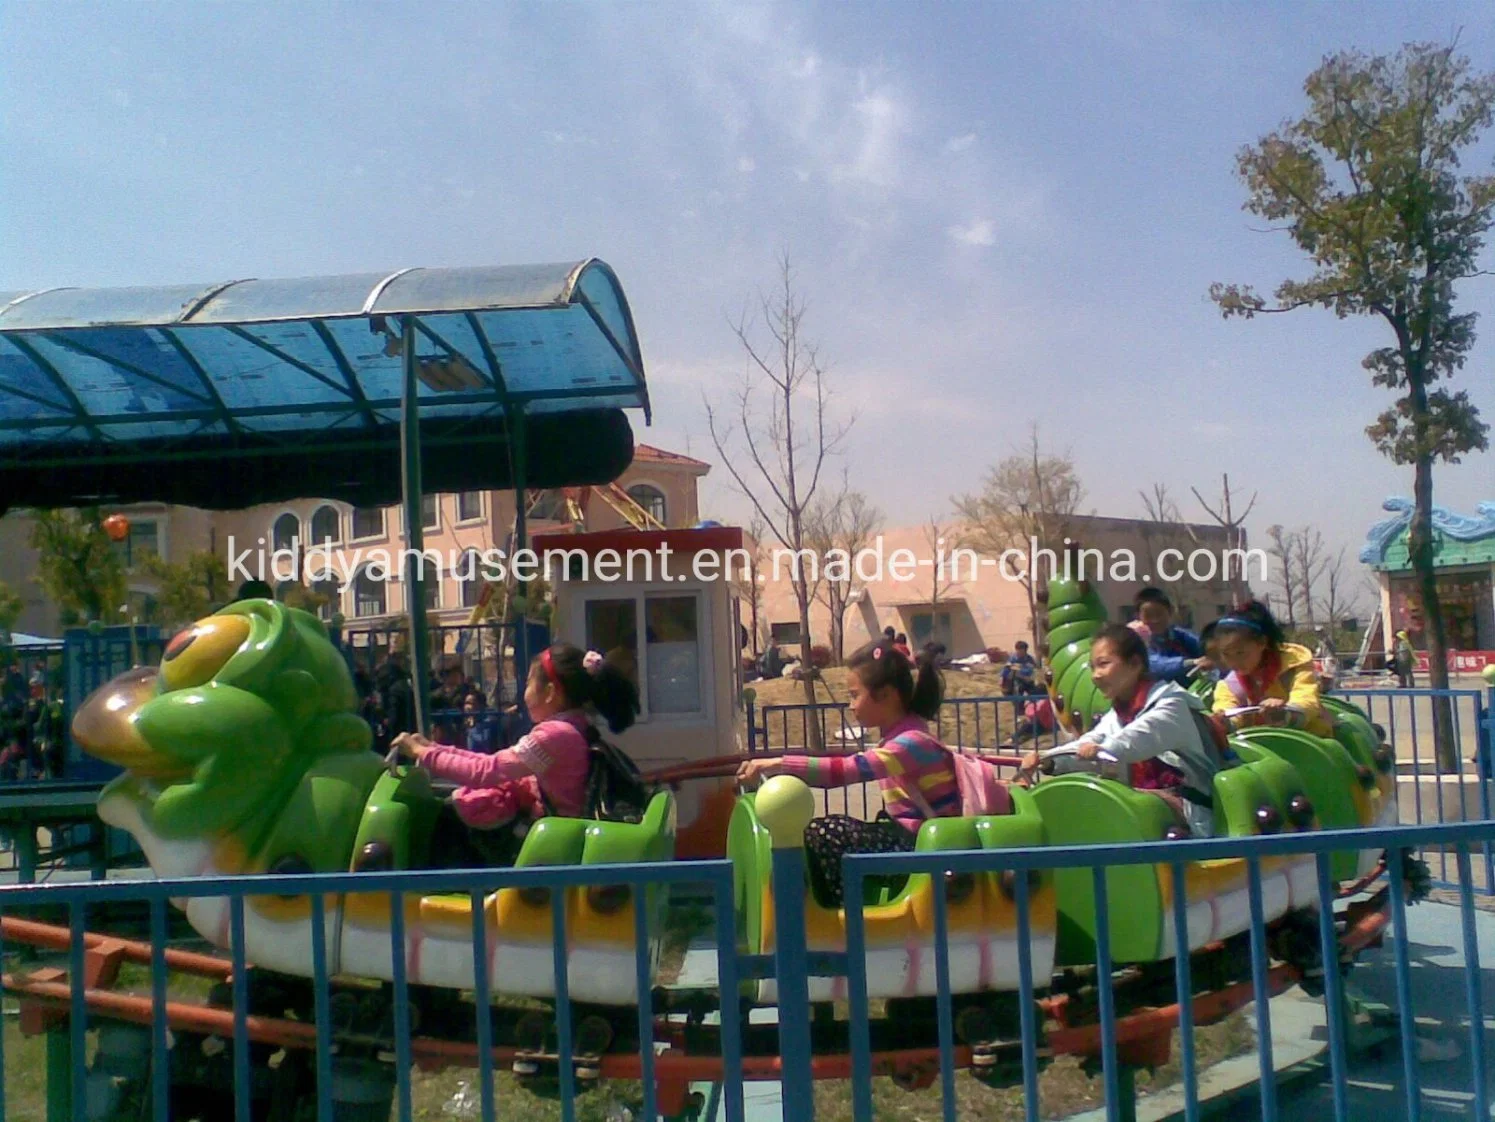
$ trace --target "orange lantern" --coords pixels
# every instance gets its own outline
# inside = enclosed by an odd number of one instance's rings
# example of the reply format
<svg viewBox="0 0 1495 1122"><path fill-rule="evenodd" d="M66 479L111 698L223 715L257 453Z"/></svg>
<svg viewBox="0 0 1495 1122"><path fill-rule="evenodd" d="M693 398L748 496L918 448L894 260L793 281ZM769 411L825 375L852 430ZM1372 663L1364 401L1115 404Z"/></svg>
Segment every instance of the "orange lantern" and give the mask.
<svg viewBox="0 0 1495 1122"><path fill-rule="evenodd" d="M102 526L107 536L114 542L123 542L127 537L130 530L130 522L126 516L116 513L109 516L103 520Z"/></svg>

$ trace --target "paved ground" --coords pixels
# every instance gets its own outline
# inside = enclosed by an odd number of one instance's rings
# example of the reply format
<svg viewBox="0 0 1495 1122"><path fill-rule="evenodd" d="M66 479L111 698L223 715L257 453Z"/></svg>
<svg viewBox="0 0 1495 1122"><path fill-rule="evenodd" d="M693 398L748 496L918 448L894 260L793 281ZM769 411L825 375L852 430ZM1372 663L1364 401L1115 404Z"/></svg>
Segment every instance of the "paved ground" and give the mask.
<svg viewBox="0 0 1495 1122"><path fill-rule="evenodd" d="M1430 901L1409 909L1412 1011L1416 1034L1442 1055L1420 1059L1416 1066L1421 1114L1426 1119L1472 1118L1474 1103L1464 951L1460 912L1453 904ZM1274 1060L1279 1073L1288 1072L1277 1095L1280 1122L1333 1118L1332 1089L1327 1069L1305 1075L1300 1065L1324 1061L1327 1040L1323 1004L1294 990L1272 1001ZM1352 1060L1348 1070L1349 1118L1357 1122L1409 1118L1401 1049L1394 1042L1377 1054ZM1243 1122L1262 1118L1262 1100L1257 1084L1258 1056L1254 1053L1219 1065L1202 1074L1200 1093L1212 1118ZM1475 913L1483 1021L1481 1039L1488 1059L1487 1084L1495 1101L1495 911L1480 907ZM1366 996L1396 1008L1394 941L1389 936L1384 947L1369 953L1352 974L1353 984ZM752 1083L745 1090L746 1122L776 1122L782 1115L778 1086ZM1181 1117L1183 1095L1174 1090L1139 1102L1139 1117L1144 1122ZM681 980L708 985L715 975L714 950L704 943L689 952ZM1078 1116L1070 1122L1096 1122L1104 1112Z"/></svg>
<svg viewBox="0 0 1495 1122"><path fill-rule="evenodd" d="M1350 687L1341 691L1344 697L1369 712L1372 720L1387 729L1388 739L1396 746L1399 763L1416 763L1429 774L1433 773L1433 720L1432 699L1428 697L1389 696L1383 693L1367 694ZM1455 731L1460 744L1460 757L1466 764L1474 758L1479 736L1472 697L1460 697L1454 706ZM1455 689L1479 690L1485 688L1477 676L1464 675L1451 679L1450 686ZM1420 688L1427 688L1427 679L1424 675L1418 683Z"/></svg>
<svg viewBox="0 0 1495 1122"><path fill-rule="evenodd" d="M1409 910L1412 1010L1403 1012L1403 1026L1412 1021L1417 1035L1452 1054L1450 1059L1423 1058L1415 1066L1421 1115L1426 1119L1473 1118L1474 1101L1464 947L1459 910L1446 904L1426 903ZM1353 1119L1400 1119L1410 1117L1401 1047L1395 1043L1377 1055L1352 1061L1349 1072L1349 1116ZM1482 909L1475 913L1483 1021L1480 1033L1488 1068L1495 1069L1495 921L1495 915ZM1326 1072L1323 1076L1291 1083L1278 1094L1279 1118L1284 1121L1333 1118L1332 1089ZM1360 991L1395 1008L1394 941L1388 938L1385 946L1367 956L1351 977ZM1242 1122L1261 1117L1261 1096L1252 1092L1217 1117ZM1487 1092L1495 1100L1495 1083L1486 1071Z"/></svg>

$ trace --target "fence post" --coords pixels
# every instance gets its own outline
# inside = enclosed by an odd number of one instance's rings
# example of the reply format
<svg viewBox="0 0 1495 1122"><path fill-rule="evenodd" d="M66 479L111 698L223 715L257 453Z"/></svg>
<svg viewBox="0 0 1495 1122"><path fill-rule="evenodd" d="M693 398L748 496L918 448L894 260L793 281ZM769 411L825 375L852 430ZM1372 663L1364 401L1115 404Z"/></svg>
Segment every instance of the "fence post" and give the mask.
<svg viewBox="0 0 1495 1122"><path fill-rule="evenodd" d="M1495 776L1495 684L1488 689L1486 697L1476 697L1476 718L1478 723L1479 735L1476 753L1478 775L1481 780L1488 780Z"/></svg>
<svg viewBox="0 0 1495 1122"><path fill-rule="evenodd" d="M757 750L757 743L755 691L745 690L745 706L747 737L747 747L749 756L755 754Z"/></svg>
<svg viewBox="0 0 1495 1122"><path fill-rule="evenodd" d="M757 816L771 836L774 916L774 950L779 1044L782 1061L783 1122L810 1122L814 1117L808 979L808 953L805 920L806 879L803 846L804 832L815 813L815 796L803 782L792 776L775 776L762 785L754 802Z"/></svg>

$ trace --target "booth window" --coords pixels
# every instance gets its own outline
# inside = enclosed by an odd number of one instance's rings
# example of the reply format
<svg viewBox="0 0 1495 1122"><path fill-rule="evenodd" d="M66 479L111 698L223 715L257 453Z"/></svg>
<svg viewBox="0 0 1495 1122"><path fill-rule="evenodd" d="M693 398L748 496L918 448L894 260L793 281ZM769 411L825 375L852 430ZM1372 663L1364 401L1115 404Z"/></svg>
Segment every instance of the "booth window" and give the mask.
<svg viewBox="0 0 1495 1122"><path fill-rule="evenodd" d="M666 525L666 503L664 494L658 488L645 484L638 484L628 489L627 494L654 519L662 525Z"/></svg>
<svg viewBox="0 0 1495 1122"><path fill-rule="evenodd" d="M640 690L642 718L700 716L707 710L703 676L702 604L699 595L660 594L588 599L585 610L585 632L588 649L597 650L629 677ZM638 639L643 631L642 649Z"/></svg>
<svg viewBox="0 0 1495 1122"><path fill-rule="evenodd" d="M586 605L586 632L588 649L599 651L638 686L638 605L634 598L589 600Z"/></svg>
<svg viewBox="0 0 1495 1122"><path fill-rule="evenodd" d="M428 530L439 529L440 524L439 505L439 496L434 494L422 495L421 502L421 508L422 528Z"/></svg>
<svg viewBox="0 0 1495 1122"><path fill-rule="evenodd" d="M676 714L697 713L702 710L697 598L693 596L646 597L647 640L648 711L653 714Z"/></svg>

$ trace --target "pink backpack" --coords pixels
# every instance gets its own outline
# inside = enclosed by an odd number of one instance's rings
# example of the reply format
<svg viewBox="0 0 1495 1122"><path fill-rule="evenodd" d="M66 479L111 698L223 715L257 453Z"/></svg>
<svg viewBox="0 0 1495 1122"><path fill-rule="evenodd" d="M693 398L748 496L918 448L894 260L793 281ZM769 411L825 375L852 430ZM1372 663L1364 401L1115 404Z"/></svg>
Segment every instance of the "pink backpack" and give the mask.
<svg viewBox="0 0 1495 1122"><path fill-rule="evenodd" d="M917 740L927 747L938 747L949 755L961 801L961 815L965 817L1012 814L1013 804L1009 789L997 776L994 765L976 755L949 749L927 734L913 732L902 735ZM937 817L915 786L909 790L911 795L926 819Z"/></svg>

